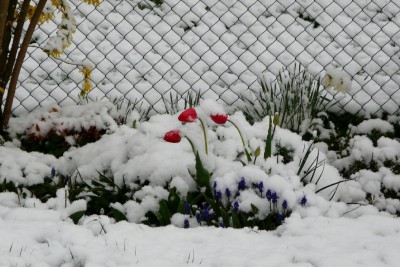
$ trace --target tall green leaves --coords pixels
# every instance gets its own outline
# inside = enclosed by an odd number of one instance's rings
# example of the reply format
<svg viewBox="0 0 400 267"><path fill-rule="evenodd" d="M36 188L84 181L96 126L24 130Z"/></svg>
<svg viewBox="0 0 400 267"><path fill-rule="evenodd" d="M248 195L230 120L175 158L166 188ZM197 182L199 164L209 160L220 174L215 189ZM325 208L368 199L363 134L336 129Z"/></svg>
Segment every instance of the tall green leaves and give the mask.
<svg viewBox="0 0 400 267"><path fill-rule="evenodd" d="M322 87L320 78L312 75L299 64L296 64L292 70L282 70L277 77L276 81L268 83L264 78L260 78L261 89L257 91L254 90L255 100L251 101L242 97L247 104L245 110L246 117L254 121L260 120L275 113L279 113L279 126L301 134L310 126L313 119L317 116L318 112L328 104L332 104L321 91Z"/></svg>

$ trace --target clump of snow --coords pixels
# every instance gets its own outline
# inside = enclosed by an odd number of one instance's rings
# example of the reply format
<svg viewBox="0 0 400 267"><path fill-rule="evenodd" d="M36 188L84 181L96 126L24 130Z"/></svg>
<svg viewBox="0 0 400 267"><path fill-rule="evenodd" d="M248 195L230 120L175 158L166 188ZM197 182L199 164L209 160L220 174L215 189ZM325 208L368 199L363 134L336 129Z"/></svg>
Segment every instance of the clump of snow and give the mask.
<svg viewBox="0 0 400 267"><path fill-rule="evenodd" d="M355 127L352 128L352 133L355 134L366 134L371 133L373 129L382 133L392 133L394 132L394 128L392 124L387 121L377 118L379 119L373 119L365 120Z"/></svg>

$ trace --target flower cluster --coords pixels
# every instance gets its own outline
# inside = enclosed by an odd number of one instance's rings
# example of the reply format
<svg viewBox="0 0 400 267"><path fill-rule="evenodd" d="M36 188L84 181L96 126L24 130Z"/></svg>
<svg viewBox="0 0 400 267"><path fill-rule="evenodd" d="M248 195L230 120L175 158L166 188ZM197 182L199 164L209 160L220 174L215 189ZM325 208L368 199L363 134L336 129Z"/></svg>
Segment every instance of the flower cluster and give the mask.
<svg viewBox="0 0 400 267"><path fill-rule="evenodd" d="M46 21L54 17L54 7L61 13L61 22L58 27L58 29L55 36L50 37L47 43L44 47L44 51L48 54L54 57L59 57L63 53L65 49L71 45L73 32L74 34L76 30L76 22L74 13L71 8L67 0L51 0L51 6L49 5L45 7L39 21L40 22ZM99 0L83 0L83 2L97 6L100 4ZM33 10L34 11L34 8L30 8Z"/></svg>
<svg viewBox="0 0 400 267"><path fill-rule="evenodd" d="M345 93L350 91L351 89L351 80L348 74L343 71L341 71L336 69L332 69L327 71L326 75L323 79L322 81L322 85L326 87L332 87L338 92L340 92Z"/></svg>
<svg viewBox="0 0 400 267"><path fill-rule="evenodd" d="M284 213L288 211L288 201L284 198L281 204L281 209L278 206L279 198L278 193L270 189L265 190L263 181L252 185L252 189L259 192L261 198L265 198L268 202L270 207L270 212L280 212L280 209ZM241 178L237 185L237 190L235 194L233 204L232 202L232 207L235 212L237 212L239 208L239 203L236 197L240 196L240 192L248 189L245 177L241 177ZM221 190L218 189L217 183L218 182L214 181L213 186L215 199L220 200L222 196ZM305 195L299 200L298 204L304 207L308 201L306 195ZM232 195L230 188L225 188L225 194L226 198L229 202Z"/></svg>
<svg viewBox="0 0 400 267"><path fill-rule="evenodd" d="M54 18L54 6L50 5L46 5L40 15L38 22L40 24L48 21ZM32 19L33 15L36 10L36 6L33 5L29 5L28 12L27 10L26 20L28 20ZM19 15L18 11L15 15L15 20L17 20L19 16Z"/></svg>
<svg viewBox="0 0 400 267"><path fill-rule="evenodd" d="M201 124L203 132L205 145L205 153L208 154L208 150L207 137L206 133L205 124L198 116L195 108L190 108L185 110L178 116L178 120L182 122L183 123L191 123L195 122L199 120ZM173 143L177 143L181 141L182 138L181 131L180 131L176 129L170 131L165 134L164 139L165 141ZM209 117L217 124L225 124L228 119L228 115L226 114L213 114ZM193 143L186 137L192 145L194 151Z"/></svg>
<svg viewBox="0 0 400 267"><path fill-rule="evenodd" d="M205 127L205 123L199 117L198 119L197 113L195 108L190 108L185 110L179 115L178 120L184 123L192 123L198 120L200 121L203 132L204 137L205 149L205 153L208 154L208 148L206 131ZM215 123L219 125L223 125L227 122L230 122L237 130L241 139L245 155L246 155L248 162L251 162L251 158L246 146L243 136L239 128L233 121L229 120L228 114L215 113L210 115L211 120ZM177 129L169 131L165 134L164 139L165 141L173 143L177 143L181 141L182 137L182 132ZM194 152L193 143L186 137L191 144Z"/></svg>
<svg viewBox="0 0 400 267"><path fill-rule="evenodd" d="M55 57L59 57L64 51L67 47L69 47L72 41L72 36L74 32L75 34L76 28L76 23L75 16L71 8L69 3L65 0L52 0L52 5L57 8L62 15L62 19L55 36L50 37L47 43L44 47L44 51L50 55Z"/></svg>
<svg viewBox="0 0 400 267"><path fill-rule="evenodd" d="M84 78L83 83L81 94L82 96L90 92L93 87L93 85L91 81L90 80L90 76L93 69L93 67L90 63L86 63L86 64L81 65L80 64L79 69L82 74Z"/></svg>
<svg viewBox="0 0 400 267"><path fill-rule="evenodd" d="M202 208L201 210L197 210L195 215L196 219L200 226L202 223L202 222L206 223L206 224L213 221L214 219L214 212L212 208L205 202L202 204Z"/></svg>

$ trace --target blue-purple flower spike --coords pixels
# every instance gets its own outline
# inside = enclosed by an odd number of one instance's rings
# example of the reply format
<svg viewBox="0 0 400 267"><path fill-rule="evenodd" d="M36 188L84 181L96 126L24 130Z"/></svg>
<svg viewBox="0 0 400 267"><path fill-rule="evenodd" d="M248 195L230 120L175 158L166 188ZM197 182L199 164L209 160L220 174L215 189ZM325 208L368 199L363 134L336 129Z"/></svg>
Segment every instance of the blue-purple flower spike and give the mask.
<svg viewBox="0 0 400 267"><path fill-rule="evenodd" d="M280 223L283 221L283 215L279 212L278 211L277 218L277 222Z"/></svg>
<svg viewBox="0 0 400 267"><path fill-rule="evenodd" d="M214 181L213 184L213 189L216 190L217 186L217 181Z"/></svg>
<svg viewBox="0 0 400 267"><path fill-rule="evenodd" d="M273 192L271 195L272 202L275 204L277 203L279 197L278 196L276 192Z"/></svg>
<svg viewBox="0 0 400 267"><path fill-rule="evenodd" d="M237 200L236 199L233 205L233 210L236 214L237 213L239 208L239 204Z"/></svg>
<svg viewBox="0 0 400 267"><path fill-rule="evenodd" d="M186 217L184 220L184 228L189 228L190 226L189 221Z"/></svg>
<svg viewBox="0 0 400 267"><path fill-rule="evenodd" d="M217 191L215 195L215 197L218 201L219 200L222 198L222 194L221 191Z"/></svg>
<svg viewBox="0 0 400 267"><path fill-rule="evenodd" d="M190 204L186 202L184 205L184 210L185 214L190 214L191 213L191 209Z"/></svg>
<svg viewBox="0 0 400 267"><path fill-rule="evenodd" d="M238 185L238 190L244 190L246 187L246 182L244 177L242 177Z"/></svg>
<svg viewBox="0 0 400 267"><path fill-rule="evenodd" d="M66 183L66 177L63 175L61 175L61 180L63 185L67 184Z"/></svg>
<svg viewBox="0 0 400 267"><path fill-rule="evenodd" d="M208 205L204 204L203 205L203 209L202 213L204 221L206 221L210 219L210 209Z"/></svg>
<svg viewBox="0 0 400 267"><path fill-rule="evenodd" d="M264 185L262 181L258 184L258 190L261 192L259 193L263 193Z"/></svg>
<svg viewBox="0 0 400 267"><path fill-rule="evenodd" d="M282 202L282 206L283 210L287 210L288 206L287 200L285 200Z"/></svg>
<svg viewBox="0 0 400 267"><path fill-rule="evenodd" d="M56 171L54 167L52 167L51 170L51 177L55 177L56 173Z"/></svg>
<svg viewBox="0 0 400 267"><path fill-rule="evenodd" d="M300 205L303 206L305 206L307 203L307 199L305 195L304 195L300 201Z"/></svg>
<svg viewBox="0 0 400 267"><path fill-rule="evenodd" d="M269 188L266 192L266 197L268 201L271 201L271 197L272 193L270 189Z"/></svg>
<svg viewBox="0 0 400 267"><path fill-rule="evenodd" d="M201 224L201 215L199 211L196 211L196 219L199 224Z"/></svg>
<svg viewBox="0 0 400 267"><path fill-rule="evenodd" d="M226 187L225 193L228 199L231 197L231 192L228 187L227 189Z"/></svg>

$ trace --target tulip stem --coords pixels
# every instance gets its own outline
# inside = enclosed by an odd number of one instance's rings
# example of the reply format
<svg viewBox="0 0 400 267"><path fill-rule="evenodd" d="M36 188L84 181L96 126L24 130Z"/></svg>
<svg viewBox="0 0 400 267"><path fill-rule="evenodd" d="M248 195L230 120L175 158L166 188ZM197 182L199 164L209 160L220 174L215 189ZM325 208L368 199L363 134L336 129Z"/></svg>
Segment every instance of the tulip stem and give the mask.
<svg viewBox="0 0 400 267"><path fill-rule="evenodd" d="M240 130L236 124L232 121L228 119L227 121L229 121L237 130L239 134L243 145L244 151L245 154L249 163L251 162L251 158L249 153L246 148L246 146L244 140L244 139Z"/></svg>
<svg viewBox="0 0 400 267"><path fill-rule="evenodd" d="M199 118L199 120L201 124L203 132L205 145L205 152L207 156L208 154L208 146L206 131L204 121L203 123L202 119Z"/></svg>
<svg viewBox="0 0 400 267"><path fill-rule="evenodd" d="M193 142L187 137L185 137L188 141L190 144L192 148L193 153L194 153L195 156L196 154L196 153Z"/></svg>

